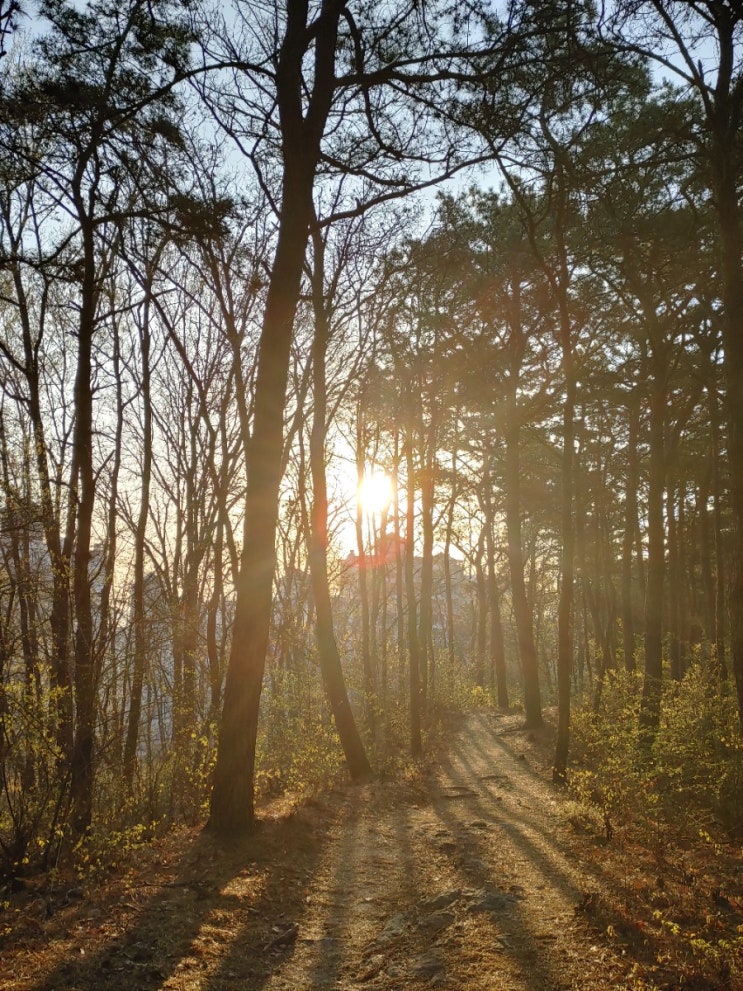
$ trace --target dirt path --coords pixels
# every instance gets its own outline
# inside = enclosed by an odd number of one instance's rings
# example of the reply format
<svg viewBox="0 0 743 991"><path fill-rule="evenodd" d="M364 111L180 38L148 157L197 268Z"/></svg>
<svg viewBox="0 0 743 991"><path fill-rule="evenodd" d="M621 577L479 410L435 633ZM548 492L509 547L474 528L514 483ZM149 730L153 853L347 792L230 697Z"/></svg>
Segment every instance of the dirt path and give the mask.
<svg viewBox="0 0 743 991"><path fill-rule="evenodd" d="M626 965L597 943L581 910L594 896L561 850L559 835L566 825L544 776L532 768L527 734L491 715L481 713L470 717L455 737L438 773L417 796L400 792L394 805L380 808L379 797L363 796L325 852L307 897L309 909L300 920L295 950L278 963L266 982L267 989L425 988L554 991L558 989L616 987Z"/></svg>
<svg viewBox="0 0 743 991"><path fill-rule="evenodd" d="M558 991L623 987L630 962L600 936L591 912L595 883L582 877L565 854L566 816L539 763L540 747L511 720L480 712L463 722L434 773L400 784L374 783L337 792L263 828L258 837L225 851L204 836L189 836L190 846L180 851L164 843L105 892L61 892L29 899L0 949L0 986L9 991L196 991L342 991L441 988L447 991Z"/></svg>

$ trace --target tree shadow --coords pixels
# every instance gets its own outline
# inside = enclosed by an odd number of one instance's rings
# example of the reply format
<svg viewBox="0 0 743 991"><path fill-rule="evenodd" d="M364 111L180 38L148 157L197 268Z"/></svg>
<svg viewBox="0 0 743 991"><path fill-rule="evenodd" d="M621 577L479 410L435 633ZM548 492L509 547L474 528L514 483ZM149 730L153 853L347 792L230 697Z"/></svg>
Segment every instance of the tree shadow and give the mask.
<svg viewBox="0 0 743 991"><path fill-rule="evenodd" d="M327 844L316 864L315 876L302 907L296 916L297 938L293 956L286 955L273 972L287 986L327 991L349 983L363 987L378 971L378 956L383 955L386 963L396 955L399 934L386 931L391 918L414 905L421 895L410 836L405 820L405 808L398 801L388 802L380 812L379 795L397 794L395 786L371 784L347 790L337 819L332 843ZM233 987L226 979L240 963L244 950L241 936L205 986L208 991L224 991ZM260 988L265 981L254 977L249 988Z"/></svg>
<svg viewBox="0 0 743 991"><path fill-rule="evenodd" d="M472 721L480 729L483 746L477 750L468 732L456 736L441 763L442 782L432 788L431 802L445 832L454 838L449 850L453 870L469 889L491 889L493 910L485 913L497 932L505 934L504 953L529 987L562 987L560 968L555 969L553 951L545 951L545 943L568 946L585 920L579 915L584 895L580 874L569 864L555 834L554 822L538 805L553 793L549 783L522 759L522 751L509 743L483 717L475 716ZM559 920L540 914L539 891L549 887L559 893ZM500 836L508 839L510 860L499 870L495 862ZM447 787L447 781L460 783L460 793Z"/></svg>
<svg viewBox="0 0 743 991"><path fill-rule="evenodd" d="M203 981L229 951L234 937L241 940L240 958L247 963L235 975L235 987L245 988L245 979L255 979L258 987L270 974L284 953L292 951L292 940L281 941L291 906L303 903L315 865L323 850L331 813L319 806L301 807L280 818L261 820L255 832L243 839L224 842L202 832L184 849L175 877L161 883L154 883L122 930L104 940L85 940L86 929L95 929L82 904L72 923L80 938L74 957L68 952L50 972L36 977L30 991L123 991L157 991L178 974ZM141 883L135 894L149 890L150 884ZM235 920L241 920L238 929L233 932Z"/></svg>

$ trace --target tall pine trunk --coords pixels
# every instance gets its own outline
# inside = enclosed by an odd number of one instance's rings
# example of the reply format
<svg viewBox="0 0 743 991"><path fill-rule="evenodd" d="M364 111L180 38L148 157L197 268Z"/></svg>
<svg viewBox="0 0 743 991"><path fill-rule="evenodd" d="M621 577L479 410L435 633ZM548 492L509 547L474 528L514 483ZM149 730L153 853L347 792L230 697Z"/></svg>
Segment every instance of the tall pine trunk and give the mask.
<svg viewBox="0 0 743 991"><path fill-rule="evenodd" d="M662 638L663 592L665 572L665 550L663 512L665 477L664 431L666 406L664 359L657 342L651 348L648 517L648 558L645 609L645 668L639 722L642 743L647 750L652 745L660 720L662 669Z"/></svg>
<svg viewBox="0 0 743 991"><path fill-rule="evenodd" d="M291 343L309 227L313 217L313 183L323 135L333 96L337 30L342 4L339 0L326 0L323 6L324 29L316 35L308 31L308 8L299 0L287 3L287 21L277 66L277 102L282 140L283 181L276 252L270 276L259 346L255 388L253 429L246 455L249 466L242 554L236 592L235 615L210 808L209 828L222 835L244 832L254 823L254 772L260 698L269 637L283 447L283 422ZM309 96L303 92L302 65L313 42L315 59L314 85ZM304 98L309 103L303 117L302 110Z"/></svg>
<svg viewBox="0 0 743 991"><path fill-rule="evenodd" d="M506 449L504 475L507 545L512 598L524 692L525 722L528 727L533 728L540 726L543 720L542 716L538 661L533 629L533 619L527 596L524 574L524 560L521 517L519 431L514 397L510 405L509 422L506 429Z"/></svg>
<svg viewBox="0 0 743 991"><path fill-rule="evenodd" d="M412 440L409 436L405 443L405 453L407 474L406 509L405 585L406 589L410 708L410 727L411 755L418 756L422 751L422 738L421 734L422 708L420 666L420 651L417 627L417 602L415 580L415 471Z"/></svg>

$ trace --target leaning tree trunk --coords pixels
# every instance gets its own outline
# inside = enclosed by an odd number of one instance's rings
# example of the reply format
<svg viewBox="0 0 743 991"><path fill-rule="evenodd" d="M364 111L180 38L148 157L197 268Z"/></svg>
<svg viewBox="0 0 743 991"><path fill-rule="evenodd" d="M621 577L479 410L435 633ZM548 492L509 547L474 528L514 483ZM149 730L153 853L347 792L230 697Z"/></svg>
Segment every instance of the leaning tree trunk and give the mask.
<svg viewBox="0 0 743 991"><path fill-rule="evenodd" d="M315 607L319 662L325 689L351 777L357 781L372 771L357 727L348 697L334 630L327 562L327 543L328 501L325 456L327 409L326 357L330 328L323 297L324 245L319 234L314 237L315 261L313 276L313 296L315 327L312 355L314 401L310 445L310 462L313 492L309 554L310 571Z"/></svg>

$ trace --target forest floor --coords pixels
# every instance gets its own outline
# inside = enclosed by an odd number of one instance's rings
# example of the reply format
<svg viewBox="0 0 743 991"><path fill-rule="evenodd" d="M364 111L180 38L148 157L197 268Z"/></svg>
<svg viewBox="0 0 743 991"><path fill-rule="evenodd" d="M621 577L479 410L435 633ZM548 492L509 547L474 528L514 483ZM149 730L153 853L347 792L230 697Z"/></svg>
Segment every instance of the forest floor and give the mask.
<svg viewBox="0 0 743 991"><path fill-rule="evenodd" d="M337 789L312 801L273 804L263 811L261 829L247 840L225 846L197 830L180 830L131 855L110 878L69 888L40 881L13 895L0 916L0 987L5 991L372 991L443 989L447 991L603 991L607 989L741 989L734 941L743 931L743 872L739 849L703 853L636 850L623 840L621 826L609 842L550 781L551 728L527 734L517 717L478 711L460 720L435 758L400 781L383 780Z"/></svg>

